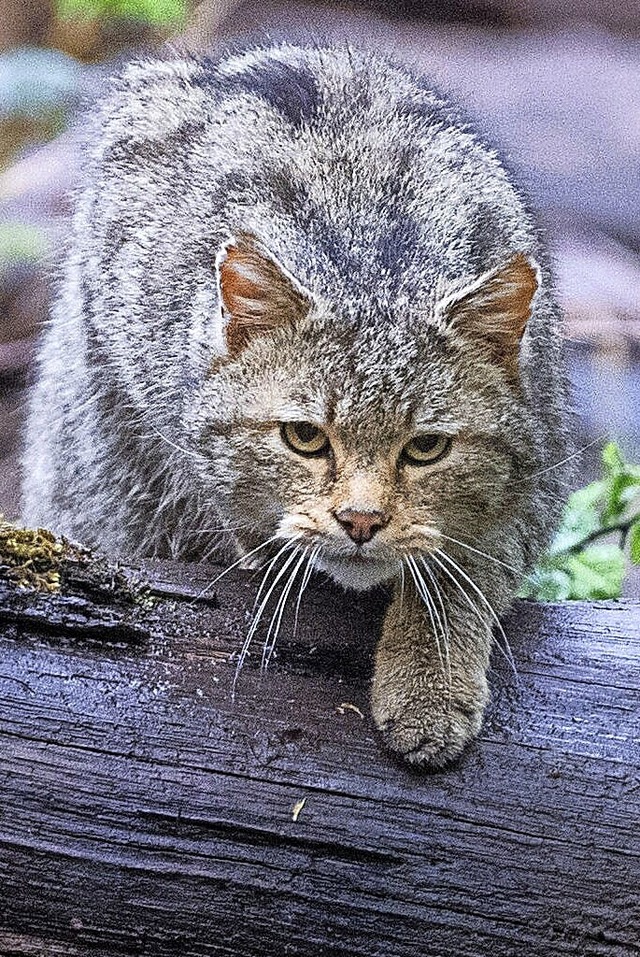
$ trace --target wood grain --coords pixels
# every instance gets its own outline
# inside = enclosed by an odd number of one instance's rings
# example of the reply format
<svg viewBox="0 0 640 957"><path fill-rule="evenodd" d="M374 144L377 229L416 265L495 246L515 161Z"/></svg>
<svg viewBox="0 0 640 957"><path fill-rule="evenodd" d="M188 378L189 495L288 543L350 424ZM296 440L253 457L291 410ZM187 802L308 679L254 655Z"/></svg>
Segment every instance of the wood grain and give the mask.
<svg viewBox="0 0 640 957"><path fill-rule="evenodd" d="M4 595L0 645L0 955L170 955L444 957L637 954L640 937L640 612L637 604L620 602L555 606L518 603L506 624L518 668L517 681L496 654L491 708L483 733L456 767L438 774L420 774L401 765L382 749L366 711L371 655L385 595L354 599L320 581L311 584L295 638L290 618L267 676L259 677L260 648L246 665L232 702L230 684L258 582L247 572L228 576L198 600L215 569L157 564L149 569L154 605L81 590L67 598L30 598L28 616ZM71 618L64 602L83 601ZM305 798L296 822L292 810Z"/></svg>

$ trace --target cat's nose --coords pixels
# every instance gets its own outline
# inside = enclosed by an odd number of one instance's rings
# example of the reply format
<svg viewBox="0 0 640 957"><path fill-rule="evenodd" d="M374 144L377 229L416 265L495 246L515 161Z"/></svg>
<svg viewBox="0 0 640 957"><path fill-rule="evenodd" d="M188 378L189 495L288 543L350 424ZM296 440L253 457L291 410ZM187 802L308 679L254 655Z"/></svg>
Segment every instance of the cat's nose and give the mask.
<svg viewBox="0 0 640 957"><path fill-rule="evenodd" d="M344 509L334 514L336 519L353 541L360 545L371 540L377 532L387 524L389 518L382 512L378 511L362 512L350 509Z"/></svg>

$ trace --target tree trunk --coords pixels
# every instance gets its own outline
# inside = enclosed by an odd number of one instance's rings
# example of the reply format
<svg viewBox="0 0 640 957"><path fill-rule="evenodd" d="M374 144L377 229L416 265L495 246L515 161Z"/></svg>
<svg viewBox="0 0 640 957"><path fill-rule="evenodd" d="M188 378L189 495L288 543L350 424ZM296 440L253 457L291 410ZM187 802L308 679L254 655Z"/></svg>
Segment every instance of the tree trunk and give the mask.
<svg viewBox="0 0 640 957"><path fill-rule="evenodd" d="M456 767L433 775L411 771L382 749L368 714L367 700L372 652L385 595L350 597L318 580L308 588L295 637L292 616L286 618L277 656L261 679L259 639L231 697L236 657L246 632L258 580L247 572L232 573L201 594L217 570L168 564L148 567L151 590L103 565L96 576L81 563L63 574L63 594L41 595L4 583L0 597L0 949L2 955L182 955L404 957L513 957L523 955L632 955L640 939L640 754L638 728L640 676L640 619L638 604L619 602L554 606L518 602L506 625L519 672L516 680L495 654L492 707L483 732Z"/></svg>

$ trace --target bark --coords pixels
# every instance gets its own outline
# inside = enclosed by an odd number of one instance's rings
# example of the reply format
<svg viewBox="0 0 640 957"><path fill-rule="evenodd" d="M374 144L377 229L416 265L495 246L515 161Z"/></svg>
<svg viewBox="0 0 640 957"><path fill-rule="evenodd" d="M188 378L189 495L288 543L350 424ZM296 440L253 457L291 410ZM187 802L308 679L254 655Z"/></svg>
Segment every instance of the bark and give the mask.
<svg viewBox="0 0 640 957"><path fill-rule="evenodd" d="M18 593L12 583L2 586L0 631L0 953L20 955L291 955L511 957L515 955L631 955L640 938L637 890L640 878L640 751L637 722L640 681L640 617L637 603L517 604L506 625L518 667L516 680L494 654L491 710L480 738L454 769L421 775L400 764L381 748L366 707L372 654L385 595L352 597L315 580L305 596L296 637L291 614L284 623L278 656L261 679L259 641L231 697L236 656L246 631L258 580L252 573L232 573L201 594L219 570L170 564L149 566L147 586L132 571L76 562L62 569L63 594Z"/></svg>

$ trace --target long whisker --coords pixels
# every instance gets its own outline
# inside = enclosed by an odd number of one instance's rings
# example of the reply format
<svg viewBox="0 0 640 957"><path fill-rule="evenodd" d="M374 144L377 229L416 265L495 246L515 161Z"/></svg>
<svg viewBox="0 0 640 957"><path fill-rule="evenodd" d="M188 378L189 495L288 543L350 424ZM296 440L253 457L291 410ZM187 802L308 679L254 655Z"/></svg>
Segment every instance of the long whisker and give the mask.
<svg viewBox="0 0 640 957"><path fill-rule="evenodd" d="M400 601L399 618L402 619L403 611L404 596L406 579L404 567L404 561L401 559L399 563L400 575L400 584L401 588L400 595Z"/></svg>
<svg viewBox="0 0 640 957"><path fill-rule="evenodd" d="M194 528L184 528L184 531L191 535L195 535L217 533L230 533L248 529L252 527L250 523L238 524L240 525L230 526L209 527L205 528L200 527Z"/></svg>
<svg viewBox="0 0 640 957"><path fill-rule="evenodd" d="M308 547L303 550L303 551L297 563L294 567L286 583L281 592L272 617L264 644L261 666L261 672L265 672L272 657L280 630L283 616L287 601L291 590L299 571L307 557ZM296 551L300 549L299 545ZM273 637L271 637L273 631Z"/></svg>
<svg viewBox="0 0 640 957"><path fill-rule="evenodd" d="M482 591L478 586L456 562L445 552L441 549L436 549L437 553L451 565L464 579L478 596L487 609L496 624L503 639L505 647L503 648L498 641L498 646L509 662L516 677L517 677L517 671L511 648L501 623L495 611ZM442 569L458 586L478 615L482 619L476 606L470 600L458 581L438 558L433 553L432 558L437 562Z"/></svg>
<svg viewBox="0 0 640 957"><path fill-rule="evenodd" d="M432 609L432 601L425 582L420 573L416 563L411 555L407 555L406 560L418 594L426 606L435 640L442 671L446 675L448 669L445 669L445 665L437 629L435 625L435 620Z"/></svg>
<svg viewBox="0 0 640 957"><path fill-rule="evenodd" d="M605 433L588 443L575 452L563 459L547 467L523 477L515 480L513 484L518 484L547 473L567 463L577 457L581 455L590 448L605 441L607 437Z"/></svg>
<svg viewBox="0 0 640 957"><path fill-rule="evenodd" d="M242 555L215 578L210 582L205 587L199 594L194 601L200 600L218 581L252 555L259 551L280 538L277 533L250 551Z"/></svg>
<svg viewBox="0 0 640 957"><path fill-rule="evenodd" d="M443 539L458 545L486 558L507 569L518 575L521 575L514 567L466 542L452 537L446 534L440 529L426 525L417 525L417 529L428 535L436 539Z"/></svg>
<svg viewBox="0 0 640 957"><path fill-rule="evenodd" d="M270 573L277 563L280 556L290 549L295 542L300 539L301 535L297 535L292 538L286 539L284 544L273 557L269 563L266 569L254 600L253 611L255 611L260 601L263 591L267 584Z"/></svg>
<svg viewBox="0 0 640 957"><path fill-rule="evenodd" d="M176 444L165 435L152 423L147 419L145 422L152 430L155 433L169 446L175 450L187 456L203 459L201 454L195 451L186 449Z"/></svg>
<svg viewBox="0 0 640 957"><path fill-rule="evenodd" d="M433 615L437 620L445 651L445 659L447 686L451 688L451 669L449 636L445 632L434 600L422 575L423 574L419 574L425 585L425 590L429 596Z"/></svg>
<svg viewBox="0 0 640 957"><path fill-rule="evenodd" d="M448 619L440 588L436 577L429 565L425 557L421 557L421 562L432 584L439 606L439 612L434 601L434 612L437 618L441 631L447 652L449 655L450 641L450 635Z"/></svg>
<svg viewBox="0 0 640 957"><path fill-rule="evenodd" d="M301 583L295 609L294 628L293 633L295 637L297 633L299 614L303 595L311 578L316 560L322 550L322 546L318 544L311 552L308 559L307 566L302 577Z"/></svg>
<svg viewBox="0 0 640 957"><path fill-rule="evenodd" d="M275 588L291 563L295 558L299 548L289 539L288 544L290 548L293 543L293 549L292 553L284 562L274 579L254 616L254 617L246 636L238 659L232 687L232 701L235 701L235 693L238 679L246 658L254 636L266 607ZM263 579L263 585L267 579L273 566L275 558L270 564ZM278 553L277 557L283 553L286 549L282 548Z"/></svg>
<svg viewBox="0 0 640 957"><path fill-rule="evenodd" d="M458 545L480 556L484 557L497 564L511 571L517 575L521 574L514 567L475 547L466 542L454 538L440 531L438 534L441 538Z"/></svg>
<svg viewBox="0 0 640 957"><path fill-rule="evenodd" d="M438 566L441 570L453 583L460 592L469 606L480 620L487 630L490 631L489 627L476 605L458 580L444 564L439 560L435 554L431 553L430 557Z"/></svg>
<svg viewBox="0 0 640 957"><path fill-rule="evenodd" d="M449 625L441 592L436 578L429 566L425 558L421 555L421 562L433 586L436 597L440 607L440 613L435 601L431 595L432 608L440 630L445 651L445 660L447 668L447 677L449 688L451 685L451 668L450 649L451 643Z"/></svg>

